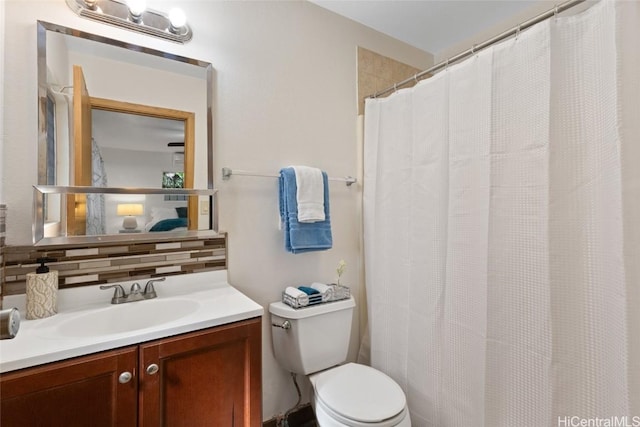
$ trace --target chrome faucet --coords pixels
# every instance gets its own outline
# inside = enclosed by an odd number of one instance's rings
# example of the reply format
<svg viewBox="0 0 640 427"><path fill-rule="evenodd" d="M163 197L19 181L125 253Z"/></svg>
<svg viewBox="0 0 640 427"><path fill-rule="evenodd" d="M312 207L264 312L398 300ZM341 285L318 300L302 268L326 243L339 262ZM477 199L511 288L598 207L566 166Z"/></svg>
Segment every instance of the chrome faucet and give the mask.
<svg viewBox="0 0 640 427"><path fill-rule="evenodd" d="M149 280L146 284L143 292L138 282L132 284L128 295L120 284L108 285L101 285L100 290L114 289L114 293L110 304L118 304L131 302L155 298L157 297L153 284L155 282L167 280L165 276L161 278Z"/></svg>

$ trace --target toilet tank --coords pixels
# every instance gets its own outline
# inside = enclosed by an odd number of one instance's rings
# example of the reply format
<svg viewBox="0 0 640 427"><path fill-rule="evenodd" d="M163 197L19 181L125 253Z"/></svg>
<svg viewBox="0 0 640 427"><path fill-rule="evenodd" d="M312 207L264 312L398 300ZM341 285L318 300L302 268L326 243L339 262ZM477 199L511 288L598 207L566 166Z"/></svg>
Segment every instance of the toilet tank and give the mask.
<svg viewBox="0 0 640 427"><path fill-rule="evenodd" d="M353 310L355 306L355 299L351 296L349 299L321 304L305 308L295 309L281 302L270 303L271 324L282 325L287 319L290 323L290 328L286 329L276 326L271 327L274 354L280 365L288 371L298 374L308 374L320 371L343 363L346 359L349 347Z"/></svg>

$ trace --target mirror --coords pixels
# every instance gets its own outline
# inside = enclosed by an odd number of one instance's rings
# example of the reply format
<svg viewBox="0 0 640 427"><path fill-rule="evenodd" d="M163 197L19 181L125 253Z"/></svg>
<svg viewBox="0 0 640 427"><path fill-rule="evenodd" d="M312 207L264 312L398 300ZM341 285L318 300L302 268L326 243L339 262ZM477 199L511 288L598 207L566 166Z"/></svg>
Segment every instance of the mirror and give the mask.
<svg viewBox="0 0 640 427"><path fill-rule="evenodd" d="M111 241L140 240L151 240L155 237L164 239L167 233L171 233L173 237L210 237L218 233L214 230L190 230L184 226L186 213L181 207L173 208L153 208L151 215L155 217L153 229L145 233L141 232L136 233L137 223L136 215L141 215L144 204L134 202L142 197L167 196L184 196L188 197L203 196L213 197L216 193L215 189L200 190L196 189L117 188L113 187L87 187L36 185L33 192L34 210L34 223L33 232L35 245L53 245L66 244L72 242L93 243ZM82 210L86 210L101 197L116 196L126 203L118 203L113 207L122 231L118 234L110 235L89 234L79 237L68 237L65 228L69 225L67 221L48 222L44 221L46 211L50 205L60 206L63 213L67 210L66 204L70 202L77 205L80 199L84 204Z"/></svg>
<svg viewBox="0 0 640 427"><path fill-rule="evenodd" d="M38 21L38 83L39 105L38 186L86 186L120 188L155 189L147 194L132 195L120 192L107 192L103 194L68 194L65 200L53 197L45 201L41 211L44 224L34 224L34 228L64 230L64 234L44 235L50 237L107 235L150 233L157 212L177 210L183 215L186 207L188 231L217 229L217 219L213 205L213 191L207 195L188 193L181 194L162 192L162 188L213 189L212 98L212 65L208 63L114 40L49 23ZM137 205L130 215L124 215L125 205ZM132 228L133 220L125 227L123 219L134 215L136 226Z"/></svg>

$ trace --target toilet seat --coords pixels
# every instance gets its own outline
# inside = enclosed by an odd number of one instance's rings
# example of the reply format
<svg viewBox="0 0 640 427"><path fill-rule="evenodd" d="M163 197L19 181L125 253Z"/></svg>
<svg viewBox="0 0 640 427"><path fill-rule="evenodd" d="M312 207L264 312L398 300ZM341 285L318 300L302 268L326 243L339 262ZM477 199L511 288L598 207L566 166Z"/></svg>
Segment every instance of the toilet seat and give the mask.
<svg viewBox="0 0 640 427"><path fill-rule="evenodd" d="M384 427L397 425L407 416L406 401L404 393L397 383L385 374L373 368L364 365L349 363L309 376L315 390L316 405L337 421L349 426L375 426Z"/></svg>
<svg viewBox="0 0 640 427"><path fill-rule="evenodd" d="M324 405L322 401L316 398L314 402L314 409L317 421L319 426L325 427L410 427L411 425L410 418L408 414L408 409L405 407L401 413L392 418L377 422L371 423L356 421L342 416L336 413Z"/></svg>

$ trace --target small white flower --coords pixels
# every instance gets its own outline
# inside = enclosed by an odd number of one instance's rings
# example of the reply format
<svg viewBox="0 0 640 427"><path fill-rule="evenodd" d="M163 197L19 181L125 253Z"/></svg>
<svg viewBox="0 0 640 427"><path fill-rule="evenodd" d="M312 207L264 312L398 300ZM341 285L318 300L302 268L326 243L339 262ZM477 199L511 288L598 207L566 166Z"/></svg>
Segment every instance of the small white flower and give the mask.
<svg viewBox="0 0 640 427"><path fill-rule="evenodd" d="M336 271L338 275L338 284L342 283L341 282L341 277L344 272L346 268L346 263L344 260L340 260L340 261L338 264Z"/></svg>

